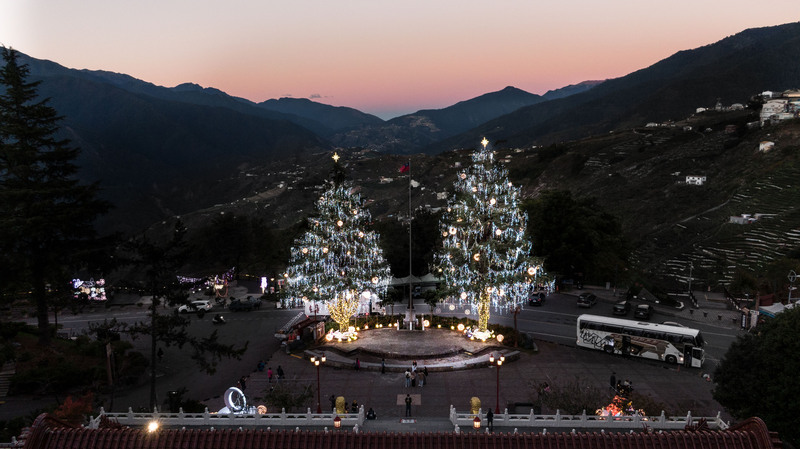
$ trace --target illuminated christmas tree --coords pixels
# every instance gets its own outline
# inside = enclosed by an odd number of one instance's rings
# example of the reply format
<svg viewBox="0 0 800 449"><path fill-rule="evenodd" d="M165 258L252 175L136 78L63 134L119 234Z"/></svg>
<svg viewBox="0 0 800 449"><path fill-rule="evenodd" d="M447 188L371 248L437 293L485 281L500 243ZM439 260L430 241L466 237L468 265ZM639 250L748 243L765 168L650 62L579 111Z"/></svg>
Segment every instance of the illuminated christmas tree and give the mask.
<svg viewBox="0 0 800 449"><path fill-rule="evenodd" d="M332 318L339 324L340 332L347 333L349 318L357 312L361 296L366 292L378 294L385 292L391 278L389 267L379 243L379 234L365 229L371 220L370 213L363 206L361 198L343 179L341 168L338 164L338 155L334 154L335 166L333 183L322 195L316 203L317 215L308 219L308 231L294 242L286 275L289 296L296 300L309 301L324 301Z"/></svg>
<svg viewBox="0 0 800 449"><path fill-rule="evenodd" d="M435 257L435 263L450 295L447 301L472 309L478 316L478 338L485 339L490 335L487 330L491 307L497 310L510 310L525 300L532 285L544 281L541 262L531 257L531 243L526 234L527 216L519 207L520 192L508 180L506 170L495 165L492 152L487 149L488 140L483 139L482 148L473 154L471 167L459 174L454 186L456 190L440 220L440 228L443 239L443 246Z"/></svg>

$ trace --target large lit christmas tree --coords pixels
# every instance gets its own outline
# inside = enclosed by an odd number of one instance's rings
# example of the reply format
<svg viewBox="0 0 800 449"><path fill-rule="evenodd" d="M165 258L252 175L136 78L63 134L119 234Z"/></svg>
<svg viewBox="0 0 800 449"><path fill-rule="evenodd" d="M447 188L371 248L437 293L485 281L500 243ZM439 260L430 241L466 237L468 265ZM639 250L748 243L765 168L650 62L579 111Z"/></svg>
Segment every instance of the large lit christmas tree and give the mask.
<svg viewBox="0 0 800 449"><path fill-rule="evenodd" d="M475 311L478 321L478 337L484 339L490 335L487 330L491 307L497 310L510 310L525 300L532 286L544 280L540 261L531 257L531 243L526 234L527 216L519 207L520 192L508 180L506 170L495 165L493 152L487 149L488 141L484 138L480 149L473 154L471 166L459 174L454 186L455 192L440 220L440 229L444 244L435 257L435 262L447 288L451 294L447 300Z"/></svg>
<svg viewBox="0 0 800 449"><path fill-rule="evenodd" d="M331 316L339 325L339 331L346 334L350 317L357 312L361 296L366 292L380 295L385 291L391 278L389 267L379 243L379 234L365 229L371 220L370 214L363 206L361 198L344 180L338 161L339 157L334 153L335 163L333 181L316 203L317 215L308 219L308 231L294 242L286 275L287 285L290 297L304 301L324 301Z"/></svg>

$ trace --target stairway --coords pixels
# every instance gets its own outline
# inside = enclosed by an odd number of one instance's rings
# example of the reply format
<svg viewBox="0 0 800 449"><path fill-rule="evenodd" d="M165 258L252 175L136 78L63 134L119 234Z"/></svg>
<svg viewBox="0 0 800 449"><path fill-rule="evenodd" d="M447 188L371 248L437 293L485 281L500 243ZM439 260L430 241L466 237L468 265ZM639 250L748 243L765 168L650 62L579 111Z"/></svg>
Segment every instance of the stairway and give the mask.
<svg viewBox="0 0 800 449"><path fill-rule="evenodd" d="M11 378L15 373L15 364L12 362L6 362L0 370L0 397L6 397L10 386L10 382Z"/></svg>

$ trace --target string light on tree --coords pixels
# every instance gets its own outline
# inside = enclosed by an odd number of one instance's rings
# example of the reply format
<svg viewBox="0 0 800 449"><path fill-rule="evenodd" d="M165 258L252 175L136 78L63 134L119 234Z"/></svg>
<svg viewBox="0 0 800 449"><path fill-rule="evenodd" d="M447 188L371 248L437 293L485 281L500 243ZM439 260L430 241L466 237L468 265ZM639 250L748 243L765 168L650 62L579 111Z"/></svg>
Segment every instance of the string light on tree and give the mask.
<svg viewBox="0 0 800 449"><path fill-rule="evenodd" d="M440 220L440 229L443 240L442 247L435 256L435 263L451 294L449 300L476 311L478 316L477 338L487 337L491 335L487 328L492 306L498 311L512 309L525 300L531 284L544 281L540 262L531 257L531 243L526 233L528 216L519 209L520 193L507 178L507 170L495 165L493 152L488 149L489 141L485 138L481 141L482 147L472 155L472 165L458 175L454 185L455 192Z"/></svg>
<svg viewBox="0 0 800 449"><path fill-rule="evenodd" d="M295 241L291 249L289 266L286 275L289 296L295 306L301 301L324 301L331 316L339 325L339 333L348 334L349 320L357 311L362 293L383 294L391 278L389 267L379 244L379 234L364 228L372 220L369 212L362 208L362 200L343 180L338 154L334 154L335 170L334 182L322 194L316 204L316 216L308 219L309 229Z"/></svg>

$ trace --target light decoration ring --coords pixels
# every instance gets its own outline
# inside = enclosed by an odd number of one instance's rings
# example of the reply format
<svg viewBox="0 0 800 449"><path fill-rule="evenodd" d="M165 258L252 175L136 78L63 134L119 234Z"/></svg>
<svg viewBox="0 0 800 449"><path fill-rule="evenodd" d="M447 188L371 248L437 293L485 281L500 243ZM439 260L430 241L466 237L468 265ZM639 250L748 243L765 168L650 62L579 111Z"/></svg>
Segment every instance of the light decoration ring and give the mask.
<svg viewBox="0 0 800 449"><path fill-rule="evenodd" d="M338 227L342 227L344 223L342 220L338 220L336 223Z"/></svg>
<svg viewBox="0 0 800 449"><path fill-rule="evenodd" d="M497 201L496 200L495 198L491 198L489 202L491 206L492 205L495 205Z"/></svg>
<svg viewBox="0 0 800 449"><path fill-rule="evenodd" d="M461 292L460 297L462 300L466 300L467 298L467 293L465 292Z"/></svg>
<svg viewBox="0 0 800 449"><path fill-rule="evenodd" d="M457 327L458 331L463 332L465 328L465 327L463 323L459 323Z"/></svg>
<svg viewBox="0 0 800 449"><path fill-rule="evenodd" d="M536 269L533 267L529 267L527 271L528 275L532 276L536 274Z"/></svg>
<svg viewBox="0 0 800 449"><path fill-rule="evenodd" d="M503 231L500 229L496 229L495 231L495 235L499 237L500 236L502 235Z"/></svg>
<svg viewBox="0 0 800 449"><path fill-rule="evenodd" d="M448 231L450 235L455 235L457 233L457 229L453 226L451 226Z"/></svg>

